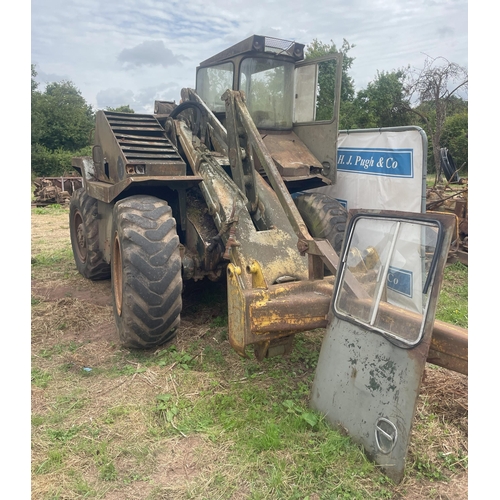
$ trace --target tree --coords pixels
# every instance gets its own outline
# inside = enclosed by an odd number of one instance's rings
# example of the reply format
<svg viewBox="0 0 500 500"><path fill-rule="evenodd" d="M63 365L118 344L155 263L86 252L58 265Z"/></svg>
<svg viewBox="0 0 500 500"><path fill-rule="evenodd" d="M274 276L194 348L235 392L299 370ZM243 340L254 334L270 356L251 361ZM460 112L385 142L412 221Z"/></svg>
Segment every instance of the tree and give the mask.
<svg viewBox="0 0 500 500"><path fill-rule="evenodd" d="M451 116L448 116L445 122L441 139L441 145L449 150L455 162L456 167L460 170L460 174L467 172L468 158L468 112L466 107L466 109Z"/></svg>
<svg viewBox="0 0 500 500"><path fill-rule="evenodd" d="M37 67L33 64L31 64L31 91L32 93L37 90L39 84L37 83L35 79L37 75L36 68Z"/></svg>
<svg viewBox="0 0 500 500"><path fill-rule="evenodd" d="M435 168L436 172L440 172L440 157L441 139L449 107L453 104L459 90L468 90L468 73L467 69L442 57L433 58L427 57L421 70L409 68L407 72L408 83L405 89L407 97L406 106L408 110L418 115L423 121L431 140ZM437 176L436 182L440 181Z"/></svg>
<svg viewBox="0 0 500 500"><path fill-rule="evenodd" d="M32 143L38 143L53 151L59 148L70 151L76 151L90 144L90 134L94 126L94 114L91 106L86 103L79 90L70 81L48 84L44 93L38 93L32 104Z"/></svg>
<svg viewBox="0 0 500 500"><path fill-rule="evenodd" d="M353 101L355 95L354 80L347 74L353 64L354 58L347 55L350 49L354 47L345 38L339 51L333 41L329 44L314 39L306 48L305 58L308 59L318 58L330 54L339 52L343 55L340 111L339 124L343 124L344 110L344 103ZM335 82L336 60L320 63L318 79L317 111L316 116L316 120L331 119L332 111L334 103L335 90L334 86Z"/></svg>
<svg viewBox="0 0 500 500"><path fill-rule="evenodd" d="M357 128L373 128L399 126L409 125L410 121L409 118L408 103L405 98L404 82L405 74L403 70L399 70L391 72L377 72L376 78L368 84L367 88L358 92L355 101L357 109Z"/></svg>
<svg viewBox="0 0 500 500"><path fill-rule="evenodd" d="M31 143L34 144L38 142L39 136L43 128L43 116L41 112L39 104L40 100L42 94L38 90L39 83L35 80L37 75L36 66L33 64L31 64Z"/></svg>
<svg viewBox="0 0 500 500"><path fill-rule="evenodd" d="M135 111L127 104L128 105L124 105L114 108L110 107L106 107L106 109L107 111L124 113L135 113Z"/></svg>
<svg viewBox="0 0 500 500"><path fill-rule="evenodd" d="M94 126L94 114L91 106L86 103L79 90L70 82L50 83L43 92L38 90L38 84L35 79L37 75L36 66L31 64L31 166L32 174L39 176L62 175L71 169L71 156L84 156L90 154L90 134Z"/></svg>

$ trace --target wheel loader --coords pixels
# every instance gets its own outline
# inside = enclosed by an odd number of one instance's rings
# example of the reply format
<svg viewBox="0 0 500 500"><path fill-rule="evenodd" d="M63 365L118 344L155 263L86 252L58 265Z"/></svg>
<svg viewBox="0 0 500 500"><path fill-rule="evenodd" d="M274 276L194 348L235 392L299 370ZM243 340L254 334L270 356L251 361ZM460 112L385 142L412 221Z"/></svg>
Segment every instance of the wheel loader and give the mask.
<svg viewBox="0 0 500 500"><path fill-rule="evenodd" d="M341 203L317 189L336 182L338 125L342 54L333 54L314 60L305 59L303 44L254 35L199 64L195 89L182 89L180 103L156 101L153 115L97 111L93 156L73 158L73 165L83 179L83 187L73 193L70 205L70 236L77 269L86 279L111 279L114 315L122 344L131 348L151 348L173 340L181 319L183 283L188 280L227 280L228 334L231 347L244 358L252 348L257 359L291 352L294 334L317 328L326 328L312 389L311 406L350 434L396 483L402 480L414 411L426 361L467 374L467 334L461 329L433 320L454 223L451 214L421 214L375 210L346 210Z"/></svg>
<svg viewBox="0 0 500 500"><path fill-rule="evenodd" d="M182 89L180 103L156 101L153 114L129 114L101 110L97 112L92 156L73 158L73 166L83 178L83 188L74 192L70 206L70 234L77 270L90 280L111 279L114 315L122 344L131 348L149 348L172 341L181 322L183 283L188 280L226 280L228 289L228 332L231 346L242 357L252 348L257 359L289 353L296 333L326 326L346 228L347 214L341 203L314 189L335 183L337 168L337 145L342 59L342 54L331 54L318 59L304 59L304 44L254 35L202 62L196 72L196 89ZM467 369L463 335L447 325L435 322L430 357L433 363L465 373Z"/></svg>

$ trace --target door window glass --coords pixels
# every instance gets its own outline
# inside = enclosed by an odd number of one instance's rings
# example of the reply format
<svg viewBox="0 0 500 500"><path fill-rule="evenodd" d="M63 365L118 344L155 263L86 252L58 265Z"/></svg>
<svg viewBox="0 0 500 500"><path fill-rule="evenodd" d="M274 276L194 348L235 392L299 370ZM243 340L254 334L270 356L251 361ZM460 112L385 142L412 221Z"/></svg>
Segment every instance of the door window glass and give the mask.
<svg viewBox="0 0 500 500"><path fill-rule="evenodd" d="M414 345L420 341L429 298L435 260L438 252L439 234L439 226L435 223L409 221L393 219L389 220L373 217L361 218L356 220L348 237L348 247L345 259L342 263L340 278L340 292L335 303L335 311L339 316L358 322L367 327L396 339L409 346Z"/></svg>

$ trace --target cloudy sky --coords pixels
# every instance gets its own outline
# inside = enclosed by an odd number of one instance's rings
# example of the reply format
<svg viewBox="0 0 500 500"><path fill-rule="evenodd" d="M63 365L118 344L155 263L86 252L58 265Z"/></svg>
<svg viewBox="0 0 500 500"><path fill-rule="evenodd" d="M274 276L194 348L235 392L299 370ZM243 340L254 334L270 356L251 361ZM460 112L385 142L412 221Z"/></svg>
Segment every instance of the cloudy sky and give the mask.
<svg viewBox="0 0 500 500"><path fill-rule="evenodd" d="M31 4L31 62L36 65L39 83L68 80L75 84L89 104L98 109L128 104L137 112L151 112L155 98L179 102L181 87L194 87L196 66L202 61L252 34L266 35L307 44L316 39L325 43L333 42L340 48L344 39L355 46L349 53L355 60L351 71L357 90L364 88L376 75L377 71L389 71L410 65L421 68L427 54L431 57L442 56L463 66L468 66L468 5L466 0L318 0L311 2L272 0L257 2L234 0L143 0L139 2L128 0L33 0Z"/></svg>

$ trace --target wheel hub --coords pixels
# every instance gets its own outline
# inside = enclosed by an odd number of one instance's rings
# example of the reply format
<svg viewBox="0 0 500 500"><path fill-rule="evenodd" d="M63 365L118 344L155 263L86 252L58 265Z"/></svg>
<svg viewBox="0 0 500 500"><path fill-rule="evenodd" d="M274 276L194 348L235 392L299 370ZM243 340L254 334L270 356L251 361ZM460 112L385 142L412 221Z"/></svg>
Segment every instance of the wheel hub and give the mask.
<svg viewBox="0 0 500 500"><path fill-rule="evenodd" d="M84 224L80 213L78 211L74 217L74 226L76 229L76 234L77 250L78 256L81 262L85 262L87 255L87 250Z"/></svg>

